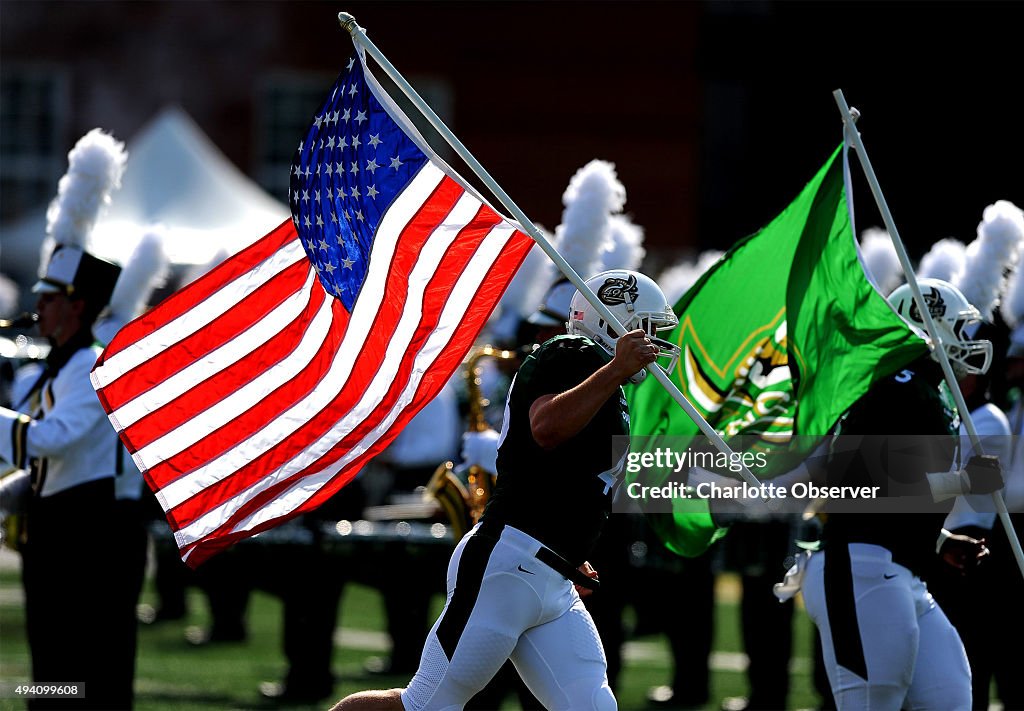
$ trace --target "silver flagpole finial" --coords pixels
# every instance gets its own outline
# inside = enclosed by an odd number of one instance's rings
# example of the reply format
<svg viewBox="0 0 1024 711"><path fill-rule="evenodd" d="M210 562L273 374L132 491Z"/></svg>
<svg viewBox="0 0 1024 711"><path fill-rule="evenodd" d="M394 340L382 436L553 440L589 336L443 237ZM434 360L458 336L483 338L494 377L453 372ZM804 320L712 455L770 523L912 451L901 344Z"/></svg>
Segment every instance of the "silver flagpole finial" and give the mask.
<svg viewBox="0 0 1024 711"><path fill-rule="evenodd" d="M354 17L350 14L346 12L338 12L338 22L344 30L354 35L359 26L358 25Z"/></svg>

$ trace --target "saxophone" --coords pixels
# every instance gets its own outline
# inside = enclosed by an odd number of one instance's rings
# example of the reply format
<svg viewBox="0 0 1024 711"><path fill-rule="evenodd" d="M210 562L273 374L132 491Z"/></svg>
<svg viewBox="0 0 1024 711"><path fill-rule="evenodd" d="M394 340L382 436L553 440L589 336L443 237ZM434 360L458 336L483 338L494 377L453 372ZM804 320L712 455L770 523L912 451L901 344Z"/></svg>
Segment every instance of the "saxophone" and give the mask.
<svg viewBox="0 0 1024 711"><path fill-rule="evenodd" d="M480 518L493 489L496 473L490 472L475 463L460 473L452 461L444 461L435 471L426 488L426 495L435 500L446 514L456 540L462 537ZM468 431L481 432L490 429L484 414L485 408L491 403L482 395L480 361L487 357L505 360L516 360L520 355L515 351L500 349L487 344L472 348L463 365L469 399Z"/></svg>

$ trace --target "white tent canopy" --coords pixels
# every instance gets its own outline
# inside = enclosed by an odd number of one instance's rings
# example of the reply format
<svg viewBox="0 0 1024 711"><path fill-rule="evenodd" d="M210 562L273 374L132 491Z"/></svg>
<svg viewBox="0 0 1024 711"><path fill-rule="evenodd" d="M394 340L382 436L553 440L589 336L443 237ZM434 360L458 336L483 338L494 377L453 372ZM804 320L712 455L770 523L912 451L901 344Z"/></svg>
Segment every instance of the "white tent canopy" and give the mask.
<svg viewBox="0 0 1024 711"><path fill-rule="evenodd" d="M89 244L91 253L122 265L133 250L147 224L162 223L167 233L166 247L172 263L180 265L204 265L221 252L234 253L270 231L290 215L287 205L274 199L236 168L181 108L171 107L164 109L127 142L128 158L121 188L113 193L111 205L97 223ZM1 230L0 269L22 281L36 273L46 224L45 208Z"/></svg>

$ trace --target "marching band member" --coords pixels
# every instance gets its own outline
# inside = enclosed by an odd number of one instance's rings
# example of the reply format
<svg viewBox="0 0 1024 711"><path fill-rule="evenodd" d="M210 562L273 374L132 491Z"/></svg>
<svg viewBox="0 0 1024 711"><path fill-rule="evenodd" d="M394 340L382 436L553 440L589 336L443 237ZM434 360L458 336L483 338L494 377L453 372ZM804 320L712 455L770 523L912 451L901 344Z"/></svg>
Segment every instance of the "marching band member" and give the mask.
<svg viewBox="0 0 1024 711"><path fill-rule="evenodd" d="M89 253L85 246L100 210L109 202L109 193L119 186L126 158L122 144L97 128L81 138L69 155L69 172L60 180L58 196L48 211L48 244L53 248L32 291L38 294L38 331L51 345L41 375L12 409L0 408L0 459L30 472L31 486L20 547L33 683L83 686L68 698L30 699L29 708L81 708L124 709L132 707L136 636L135 609L145 565L146 535L140 519L127 515L118 497L119 483L133 479L138 488L142 480L111 426L88 377L100 350L92 329L111 298L122 269ZM97 644L109 651L97 655Z"/></svg>

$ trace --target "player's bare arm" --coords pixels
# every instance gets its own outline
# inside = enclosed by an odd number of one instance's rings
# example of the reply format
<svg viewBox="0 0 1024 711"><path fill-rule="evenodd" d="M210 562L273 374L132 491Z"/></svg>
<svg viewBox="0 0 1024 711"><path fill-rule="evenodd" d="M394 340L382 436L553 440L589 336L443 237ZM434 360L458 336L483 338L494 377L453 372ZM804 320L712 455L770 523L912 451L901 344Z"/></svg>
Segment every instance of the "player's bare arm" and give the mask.
<svg viewBox="0 0 1024 711"><path fill-rule="evenodd" d="M530 423L533 437L542 448L549 449L558 445L580 432L627 378L655 360L659 350L642 329L636 329L618 339L614 358L577 386L563 393L541 396L530 407Z"/></svg>

